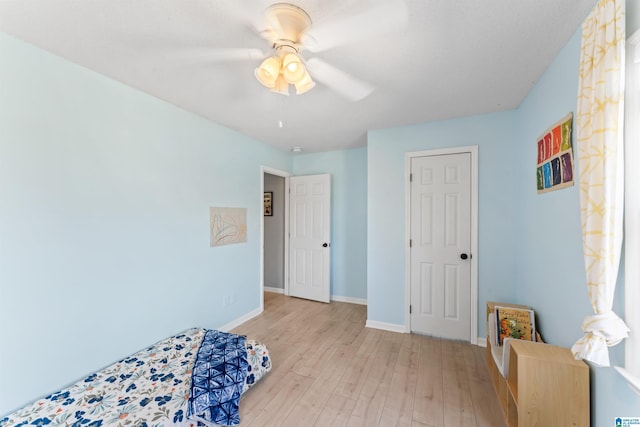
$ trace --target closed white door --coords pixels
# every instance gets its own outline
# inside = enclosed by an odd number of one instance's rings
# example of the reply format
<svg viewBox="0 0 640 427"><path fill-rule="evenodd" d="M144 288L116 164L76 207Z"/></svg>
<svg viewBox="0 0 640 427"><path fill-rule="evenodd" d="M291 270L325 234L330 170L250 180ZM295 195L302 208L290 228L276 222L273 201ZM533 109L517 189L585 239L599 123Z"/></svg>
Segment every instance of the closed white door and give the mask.
<svg viewBox="0 0 640 427"><path fill-rule="evenodd" d="M471 153L457 153L411 158L410 209L410 237L411 241L410 256L410 312L411 331L452 339L469 340L471 332L471 274Z"/></svg>
<svg viewBox="0 0 640 427"><path fill-rule="evenodd" d="M290 237L289 248L290 252L289 271L289 295L329 303L330 301L330 206L331 188L330 174L299 176L290 178Z"/></svg>

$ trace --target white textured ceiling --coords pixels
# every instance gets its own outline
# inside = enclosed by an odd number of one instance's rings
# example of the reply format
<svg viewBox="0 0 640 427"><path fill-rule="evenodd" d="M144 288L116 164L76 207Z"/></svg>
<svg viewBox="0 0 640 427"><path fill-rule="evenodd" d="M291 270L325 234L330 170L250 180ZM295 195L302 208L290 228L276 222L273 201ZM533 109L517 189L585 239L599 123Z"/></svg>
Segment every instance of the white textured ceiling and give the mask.
<svg viewBox="0 0 640 427"><path fill-rule="evenodd" d="M338 28L336 32L342 42L338 47L317 53L303 52L304 58L316 57L374 86L376 90L363 100L352 103L321 83L304 95L287 97L268 91L255 80L253 71L261 59L217 60L216 53L228 48L256 48L268 54L269 46L248 23L257 21L272 0L0 0L0 30L62 57L230 128L284 150L300 145L306 153L364 146L368 130L499 111L516 108L595 4L596 0L405 0L409 24L392 32L360 39L358 28ZM316 27L350 18L383 4L383 0L290 0L307 11ZM385 28L385 23L371 20L371 28Z"/></svg>

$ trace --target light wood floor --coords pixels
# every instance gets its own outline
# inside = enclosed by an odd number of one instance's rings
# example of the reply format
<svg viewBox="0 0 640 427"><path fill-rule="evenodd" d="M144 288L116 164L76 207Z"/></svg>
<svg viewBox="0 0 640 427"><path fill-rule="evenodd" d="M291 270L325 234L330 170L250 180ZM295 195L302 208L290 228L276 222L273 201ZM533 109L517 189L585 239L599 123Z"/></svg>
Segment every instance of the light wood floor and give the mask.
<svg viewBox="0 0 640 427"><path fill-rule="evenodd" d="M232 331L263 341L269 348L273 363L272 370L242 398L240 408L241 426L427 426L504 427L496 395L492 387L486 366L485 349L465 343L365 328L366 306L335 302L327 304L287 297L272 293L265 293L265 312Z"/></svg>

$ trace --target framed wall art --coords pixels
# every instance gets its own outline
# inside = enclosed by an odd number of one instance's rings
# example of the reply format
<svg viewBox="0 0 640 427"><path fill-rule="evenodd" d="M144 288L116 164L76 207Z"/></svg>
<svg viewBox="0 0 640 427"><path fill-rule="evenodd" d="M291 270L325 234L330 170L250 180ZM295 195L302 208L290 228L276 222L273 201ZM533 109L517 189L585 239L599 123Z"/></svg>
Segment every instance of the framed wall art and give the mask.
<svg viewBox="0 0 640 427"><path fill-rule="evenodd" d="M553 125L543 134L537 140L537 157L536 180L537 190L538 194L573 186L574 166L572 139L572 124L573 114L570 113L564 117Z"/></svg>
<svg viewBox="0 0 640 427"><path fill-rule="evenodd" d="M210 246L212 247L238 243L247 242L247 209L245 208L210 207Z"/></svg>
<svg viewBox="0 0 640 427"><path fill-rule="evenodd" d="M263 203L264 216L273 216L273 192L264 192L264 205Z"/></svg>

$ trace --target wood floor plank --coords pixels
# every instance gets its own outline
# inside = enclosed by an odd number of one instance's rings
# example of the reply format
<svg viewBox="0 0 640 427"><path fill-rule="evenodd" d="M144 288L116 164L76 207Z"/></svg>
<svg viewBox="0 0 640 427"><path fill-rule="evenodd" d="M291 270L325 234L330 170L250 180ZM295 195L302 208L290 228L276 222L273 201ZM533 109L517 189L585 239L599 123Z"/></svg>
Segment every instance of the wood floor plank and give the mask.
<svg viewBox="0 0 640 427"><path fill-rule="evenodd" d="M413 411L417 385L418 373L418 359L421 340L425 338L416 335L406 334L402 338L402 342L398 354L398 356L385 403L385 410L390 409L397 413L397 419L392 425L410 426L413 416Z"/></svg>
<svg viewBox="0 0 640 427"><path fill-rule="evenodd" d="M356 404L349 420L349 425L375 426L379 424L391 380L398 356L398 348L402 339L402 335L390 332L382 331L377 331L382 338L377 352L369 352L368 365L368 375L363 379Z"/></svg>
<svg viewBox="0 0 640 427"><path fill-rule="evenodd" d="M365 327L367 315L366 306L337 302L327 304L287 297L281 294L265 293L265 312L232 330L263 342L269 347L273 365L272 371L242 398L240 408L241 426L314 426L318 427L359 426L433 427L437 426L504 427L498 402L487 371L485 349L465 343L423 336L390 332Z"/></svg>
<svg viewBox="0 0 640 427"><path fill-rule="evenodd" d="M477 426L480 427L503 427L505 422L502 414L502 410L494 394L485 391L492 386L488 370L486 368L486 353L485 349L479 347L465 346L463 347L465 367L468 379L473 407Z"/></svg>
<svg viewBox="0 0 640 427"><path fill-rule="evenodd" d="M454 427L458 426L463 427L469 427L476 426L475 416L473 408L468 380L464 364L464 359L462 347L460 342L443 340L442 345L443 369L442 367L443 379L444 417L446 425Z"/></svg>
<svg viewBox="0 0 640 427"><path fill-rule="evenodd" d="M294 373L290 372L283 381L282 386L275 395L260 412L252 416L240 419L249 426L256 426L275 425L282 426L287 418L290 412L296 408L304 391L308 389L313 380L308 377L298 375Z"/></svg>
<svg viewBox="0 0 640 427"><path fill-rule="evenodd" d="M314 382L310 386L304 393L296 406L288 416L283 425L300 426L310 426L314 424L319 417L322 411L336 389L338 380L342 376L346 366L341 369L333 369L323 371L323 375L316 377Z"/></svg>
<svg viewBox="0 0 640 427"><path fill-rule="evenodd" d="M355 407L356 401L352 399L347 398L337 395L333 395L326 404L316 421L314 425L316 427L325 427L330 426L335 427L348 426L348 422L350 415Z"/></svg>
<svg viewBox="0 0 640 427"><path fill-rule="evenodd" d="M418 366L418 374L415 399L414 403L413 420L427 426L440 426L444 425L444 407L442 363L441 340L437 338L433 338L425 337L421 342L420 352Z"/></svg>

